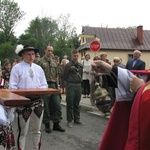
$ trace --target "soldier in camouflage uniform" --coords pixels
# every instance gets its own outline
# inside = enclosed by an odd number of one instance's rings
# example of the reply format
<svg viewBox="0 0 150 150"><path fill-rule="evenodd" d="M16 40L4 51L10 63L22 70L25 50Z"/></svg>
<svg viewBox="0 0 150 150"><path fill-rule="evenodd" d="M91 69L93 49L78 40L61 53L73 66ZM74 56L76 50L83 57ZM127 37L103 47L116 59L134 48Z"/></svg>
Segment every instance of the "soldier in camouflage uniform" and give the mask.
<svg viewBox="0 0 150 150"><path fill-rule="evenodd" d="M66 93L67 111L67 122L68 120L67 126L71 128L72 126L72 122L74 119L74 123L79 124L83 124L80 120L80 109L79 102L80 104L82 90L81 89L82 74L83 66L78 61L79 54L77 50L73 50L72 53L72 62L71 60L68 64L67 62L64 72L64 80L66 84Z"/></svg>
<svg viewBox="0 0 150 150"><path fill-rule="evenodd" d="M53 112L53 121L54 125L53 126L53 130L63 132L65 132L65 129L62 128L59 123L60 123L61 119L62 112L61 111L61 106L60 102L61 102L59 94L48 94L50 95L46 95L42 98L44 98L44 111L43 122L45 125L45 130L48 134L49 133L51 132L50 125L50 121L51 117L50 116L50 112ZM45 50L45 55L41 58L40 63L40 64L43 69L45 73L46 78L48 85L49 88L52 88L60 90L59 86L58 85L58 68L56 63L54 59L52 59L53 53L53 47L51 46L47 46L47 48Z"/></svg>

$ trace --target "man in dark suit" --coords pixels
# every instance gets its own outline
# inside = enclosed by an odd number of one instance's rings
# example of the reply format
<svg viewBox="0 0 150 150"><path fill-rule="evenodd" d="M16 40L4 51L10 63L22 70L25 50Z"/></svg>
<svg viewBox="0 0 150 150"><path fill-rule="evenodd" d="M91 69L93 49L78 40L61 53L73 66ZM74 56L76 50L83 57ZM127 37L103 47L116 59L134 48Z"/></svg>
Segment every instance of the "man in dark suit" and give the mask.
<svg viewBox="0 0 150 150"><path fill-rule="evenodd" d="M141 52L139 50L135 50L133 54L133 59L128 61L125 68L129 70L145 70L145 62L141 60L140 61Z"/></svg>

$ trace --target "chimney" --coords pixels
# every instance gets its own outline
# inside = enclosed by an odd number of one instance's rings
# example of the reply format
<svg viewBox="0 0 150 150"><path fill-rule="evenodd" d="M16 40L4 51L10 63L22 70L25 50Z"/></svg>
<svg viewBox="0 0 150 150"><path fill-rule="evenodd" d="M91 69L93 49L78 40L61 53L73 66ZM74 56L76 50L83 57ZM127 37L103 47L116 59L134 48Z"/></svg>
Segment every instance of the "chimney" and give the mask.
<svg viewBox="0 0 150 150"><path fill-rule="evenodd" d="M137 38L140 44L143 44L143 26L138 26L137 29Z"/></svg>

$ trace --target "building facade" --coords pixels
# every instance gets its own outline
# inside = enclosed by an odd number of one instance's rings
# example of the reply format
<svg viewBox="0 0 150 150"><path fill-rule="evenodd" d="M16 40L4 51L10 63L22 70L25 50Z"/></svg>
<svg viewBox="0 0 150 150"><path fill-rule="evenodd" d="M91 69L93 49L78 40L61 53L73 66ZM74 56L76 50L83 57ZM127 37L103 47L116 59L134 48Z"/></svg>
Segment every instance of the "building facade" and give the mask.
<svg viewBox="0 0 150 150"><path fill-rule="evenodd" d="M95 27L83 26L82 28L82 32L80 35L81 40L79 49L78 50L80 54L80 58L86 54L89 53L91 57L91 59L95 56L100 55L101 52L105 52L107 53L107 57L111 63L113 62L113 58L115 57L119 57L123 59L122 60L123 64L126 64L127 61L132 58L133 52L136 49L140 50L142 53L140 59L146 62L146 69L150 69L150 63L149 59L150 55L150 31L148 30L143 30L143 26L139 26L136 28L126 28L128 29L122 28L109 28ZM100 50L96 52L92 52L90 49L90 44L93 40L97 40L99 41L101 46Z"/></svg>

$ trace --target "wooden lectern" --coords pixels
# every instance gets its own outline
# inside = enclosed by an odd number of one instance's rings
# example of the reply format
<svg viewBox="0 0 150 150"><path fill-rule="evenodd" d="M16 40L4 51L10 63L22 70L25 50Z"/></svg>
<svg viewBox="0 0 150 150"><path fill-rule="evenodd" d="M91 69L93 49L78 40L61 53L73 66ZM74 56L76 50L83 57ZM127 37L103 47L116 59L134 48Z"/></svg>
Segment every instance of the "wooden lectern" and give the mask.
<svg viewBox="0 0 150 150"><path fill-rule="evenodd" d="M16 107L25 105L29 103L30 101L31 100L23 96L38 95L52 94L56 94L60 92L56 89L48 88L31 88L29 89L10 89L12 90L6 89L0 89L0 104L4 105L5 106Z"/></svg>

